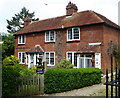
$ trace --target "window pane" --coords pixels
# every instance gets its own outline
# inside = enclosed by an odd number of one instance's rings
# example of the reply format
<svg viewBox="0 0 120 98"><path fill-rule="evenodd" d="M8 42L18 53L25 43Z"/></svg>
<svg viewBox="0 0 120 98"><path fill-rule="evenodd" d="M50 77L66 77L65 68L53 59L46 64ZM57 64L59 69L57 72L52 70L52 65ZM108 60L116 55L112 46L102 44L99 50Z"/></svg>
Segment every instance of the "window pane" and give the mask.
<svg viewBox="0 0 120 98"><path fill-rule="evenodd" d="M19 39L19 43L21 43L21 36L19 36L18 39Z"/></svg>
<svg viewBox="0 0 120 98"><path fill-rule="evenodd" d="M92 58L90 57L85 57L85 68L90 67L92 67L92 61L91 63ZM90 54L89 56L91 56Z"/></svg>
<svg viewBox="0 0 120 98"><path fill-rule="evenodd" d="M54 58L54 53L50 53L50 58Z"/></svg>
<svg viewBox="0 0 120 98"><path fill-rule="evenodd" d="M24 36L20 36L22 37L22 43L25 43L25 37Z"/></svg>
<svg viewBox="0 0 120 98"><path fill-rule="evenodd" d="M21 53L19 53L19 59L21 63Z"/></svg>
<svg viewBox="0 0 120 98"><path fill-rule="evenodd" d="M54 65L54 53L50 53L50 64L53 65Z"/></svg>
<svg viewBox="0 0 120 98"><path fill-rule="evenodd" d="M71 40L72 38L72 29L68 29L68 40Z"/></svg>
<svg viewBox="0 0 120 98"><path fill-rule="evenodd" d="M79 39L79 29L78 28L74 28L73 32L74 34L74 39Z"/></svg>
<svg viewBox="0 0 120 98"><path fill-rule="evenodd" d="M52 30L50 33L50 41L54 41L54 32Z"/></svg>
<svg viewBox="0 0 120 98"><path fill-rule="evenodd" d="M68 53L68 59L72 64L72 53Z"/></svg>
<svg viewBox="0 0 120 98"><path fill-rule="evenodd" d="M48 65L49 63L49 53L46 53L46 61Z"/></svg>
<svg viewBox="0 0 120 98"><path fill-rule="evenodd" d="M22 63L25 63L25 53L22 53Z"/></svg>
<svg viewBox="0 0 120 98"><path fill-rule="evenodd" d="M50 64L53 65L54 65L54 58L50 58Z"/></svg>
<svg viewBox="0 0 120 98"><path fill-rule="evenodd" d="M74 65L77 66L77 53L74 53Z"/></svg>
<svg viewBox="0 0 120 98"><path fill-rule="evenodd" d="M84 57L80 57L79 60L79 62L80 66L78 67L83 68L84 68Z"/></svg>
<svg viewBox="0 0 120 98"><path fill-rule="evenodd" d="M46 32L46 41L49 41L49 32Z"/></svg>

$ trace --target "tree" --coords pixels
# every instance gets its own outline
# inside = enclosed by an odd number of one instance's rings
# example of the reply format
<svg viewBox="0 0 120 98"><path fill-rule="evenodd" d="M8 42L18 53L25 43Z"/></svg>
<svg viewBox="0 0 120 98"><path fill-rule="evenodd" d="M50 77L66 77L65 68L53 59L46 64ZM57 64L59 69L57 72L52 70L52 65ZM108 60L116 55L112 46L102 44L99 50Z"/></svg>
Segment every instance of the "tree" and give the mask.
<svg viewBox="0 0 120 98"><path fill-rule="evenodd" d="M36 21L40 19L38 18L36 19L34 18L35 14L34 16L35 12L29 13L29 9L28 11L24 6L21 11L17 14L15 14L14 18L13 16L11 20L7 20L8 26L7 24L7 29L9 30L6 30L10 33L14 33L18 31L24 27L24 21L26 17L28 17L32 20L30 21Z"/></svg>
<svg viewBox="0 0 120 98"><path fill-rule="evenodd" d="M114 55L116 62L117 65L120 70L120 46L116 46L118 47L114 50Z"/></svg>
<svg viewBox="0 0 120 98"><path fill-rule="evenodd" d="M2 58L3 60L6 56L7 57L11 55L14 55L14 36L10 34L8 35L6 35L1 38L3 38L2 51Z"/></svg>
<svg viewBox="0 0 120 98"><path fill-rule="evenodd" d="M8 32L11 34L3 35L2 38L3 42L2 47L2 55L3 53L2 58L3 60L6 56L7 57L11 55L14 55L14 38L13 34L18 31L22 29L24 25L24 21L26 17L28 17L32 20L30 21L35 21L39 20L39 18L35 19L34 16L35 12L31 13L29 13L29 9L28 11L24 6L21 11L17 14L15 14L14 18L13 16L11 20L7 20L8 25L7 26Z"/></svg>

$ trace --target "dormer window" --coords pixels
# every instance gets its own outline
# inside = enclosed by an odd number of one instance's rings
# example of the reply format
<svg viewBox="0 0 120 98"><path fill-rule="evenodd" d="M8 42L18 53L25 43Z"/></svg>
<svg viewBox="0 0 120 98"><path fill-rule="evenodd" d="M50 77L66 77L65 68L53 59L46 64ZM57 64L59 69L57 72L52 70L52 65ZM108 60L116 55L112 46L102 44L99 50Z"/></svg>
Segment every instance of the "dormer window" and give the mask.
<svg viewBox="0 0 120 98"><path fill-rule="evenodd" d="M48 31L46 32L45 33L45 42L55 42L55 31Z"/></svg>
<svg viewBox="0 0 120 98"><path fill-rule="evenodd" d="M21 35L19 36L18 37L18 44L25 44L25 35Z"/></svg>
<svg viewBox="0 0 120 98"><path fill-rule="evenodd" d="M69 28L67 31L67 41L71 41L80 40L80 28Z"/></svg>

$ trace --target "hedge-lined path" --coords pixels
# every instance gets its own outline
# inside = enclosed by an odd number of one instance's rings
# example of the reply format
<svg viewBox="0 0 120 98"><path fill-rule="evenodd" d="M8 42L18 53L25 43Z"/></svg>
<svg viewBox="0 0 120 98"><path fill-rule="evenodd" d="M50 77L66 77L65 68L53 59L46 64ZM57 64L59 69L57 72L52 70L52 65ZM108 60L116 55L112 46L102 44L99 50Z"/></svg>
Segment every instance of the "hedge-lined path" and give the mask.
<svg viewBox="0 0 120 98"><path fill-rule="evenodd" d="M78 89L77 89L70 91L59 93L50 94L38 95L36 96L105 96L105 90L106 86L102 84L97 84L95 85L86 87Z"/></svg>

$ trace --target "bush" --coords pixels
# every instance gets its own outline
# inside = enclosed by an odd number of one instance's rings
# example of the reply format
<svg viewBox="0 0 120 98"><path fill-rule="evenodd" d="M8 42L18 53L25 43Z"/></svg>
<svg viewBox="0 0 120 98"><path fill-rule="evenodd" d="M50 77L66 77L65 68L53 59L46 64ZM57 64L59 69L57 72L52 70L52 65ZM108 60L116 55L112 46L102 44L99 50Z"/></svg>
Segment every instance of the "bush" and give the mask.
<svg viewBox="0 0 120 98"><path fill-rule="evenodd" d="M30 68L28 70L28 68L21 70L20 73L21 76L30 76L38 74L36 72L36 67L32 67Z"/></svg>
<svg viewBox="0 0 120 98"><path fill-rule="evenodd" d="M16 57L12 55L8 57L6 57L3 61L3 65L8 66L12 66L20 63L20 60Z"/></svg>
<svg viewBox="0 0 120 98"><path fill-rule="evenodd" d="M23 76L28 76L35 75L36 73L36 69L37 68L33 67L29 69L24 66L23 66L19 64L19 60L14 56L10 56L10 57L5 58L3 62L3 66L2 77L2 85L3 91L2 89L3 95L4 96L9 96L17 93L17 90L18 86L21 82L20 78L18 77Z"/></svg>
<svg viewBox="0 0 120 98"><path fill-rule="evenodd" d="M45 76L45 93L55 93L67 91L80 88L82 87L89 86L94 84L101 83L101 75L102 71L100 69L91 67L92 68L88 68L72 69L57 69L59 68L52 69L48 69L50 70L46 71Z"/></svg>
<svg viewBox="0 0 120 98"><path fill-rule="evenodd" d="M56 64L56 68L65 68L70 69L68 68L73 68L74 65L72 64L71 63L69 60L64 59L62 60L58 63Z"/></svg>
<svg viewBox="0 0 120 98"><path fill-rule="evenodd" d="M17 79L20 75L18 71L19 70L15 70L15 67L9 66L3 66L2 71L2 90L3 96L8 96L16 93L19 82L19 79Z"/></svg>

